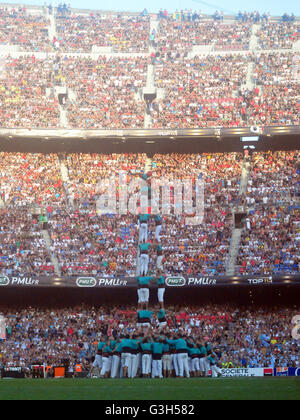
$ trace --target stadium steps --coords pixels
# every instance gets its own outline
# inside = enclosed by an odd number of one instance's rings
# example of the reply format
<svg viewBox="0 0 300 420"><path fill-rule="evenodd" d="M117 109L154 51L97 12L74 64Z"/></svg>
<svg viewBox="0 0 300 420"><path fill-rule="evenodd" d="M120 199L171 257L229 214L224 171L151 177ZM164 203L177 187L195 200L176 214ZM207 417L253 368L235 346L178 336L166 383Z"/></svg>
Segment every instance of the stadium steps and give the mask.
<svg viewBox="0 0 300 420"><path fill-rule="evenodd" d="M238 228L234 227L232 232L232 236L231 238L229 251L226 263L226 275L231 276L235 274L236 268L236 263L239 252L240 246L243 230L243 228ZM242 197L246 195L251 166L246 157L243 162L239 192L239 196ZM246 208L242 207L237 210L244 212Z"/></svg>
<svg viewBox="0 0 300 420"><path fill-rule="evenodd" d="M247 190L250 173L251 164L247 161L249 160L244 160L242 170L240 186L239 193L240 195L245 194L246 194Z"/></svg>
<svg viewBox="0 0 300 420"><path fill-rule="evenodd" d="M157 33L159 30L160 21L159 20L154 18L155 17L151 17L150 22L150 31L149 38L152 33L153 29ZM151 45L150 46L149 50L150 54L154 52L155 52L155 47Z"/></svg>
<svg viewBox="0 0 300 420"><path fill-rule="evenodd" d="M67 203L71 208L74 208L74 201L70 193L69 186L71 183L70 181L68 169L63 159L59 154L58 156L61 174L65 191Z"/></svg>
<svg viewBox="0 0 300 420"><path fill-rule="evenodd" d="M257 35L257 34L261 28L262 25L259 23L253 24L252 31L249 44L249 50L253 52L255 52L261 49L259 45L259 39Z"/></svg>
<svg viewBox="0 0 300 420"><path fill-rule="evenodd" d="M48 231L48 230L43 229L42 232L42 234L46 244L46 247L48 251L51 261L51 262L54 267L55 273L57 276L61 276L61 272L59 264L57 259L55 255L52 253L51 248L52 243L50 235Z"/></svg>
<svg viewBox="0 0 300 420"><path fill-rule="evenodd" d="M48 18L50 23L48 29L49 38L52 45L53 38L57 38L56 24L56 20L54 16L54 15L49 13L49 9L47 7L47 18Z"/></svg>
<svg viewBox="0 0 300 420"><path fill-rule="evenodd" d="M253 76L255 67L255 65L252 61L248 63L247 68L246 80L245 84L245 88L252 91L255 87L255 85Z"/></svg>
<svg viewBox="0 0 300 420"><path fill-rule="evenodd" d="M235 228L234 227L231 240L229 253L228 255L226 271L226 275L231 276L235 274L235 270L237 257L239 252L242 233L243 229L239 229Z"/></svg>
<svg viewBox="0 0 300 420"><path fill-rule="evenodd" d="M60 120L60 124L61 128L69 128L68 113L64 106L60 105L59 106Z"/></svg>

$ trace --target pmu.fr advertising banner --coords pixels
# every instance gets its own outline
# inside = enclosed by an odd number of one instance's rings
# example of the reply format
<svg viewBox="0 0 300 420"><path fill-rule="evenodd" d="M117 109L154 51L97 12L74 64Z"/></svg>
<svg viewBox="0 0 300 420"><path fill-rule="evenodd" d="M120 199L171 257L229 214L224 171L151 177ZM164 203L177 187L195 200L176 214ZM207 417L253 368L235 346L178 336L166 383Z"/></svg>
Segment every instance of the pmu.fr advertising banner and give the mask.
<svg viewBox="0 0 300 420"><path fill-rule="evenodd" d="M138 288L138 282L136 277L103 277L99 275L84 275L75 277L41 276L37 276L33 275L6 276L4 275L0 276L0 288L11 287L30 287L34 288L39 287L57 287L84 288ZM183 275L181 276L165 276L165 284L167 288L202 288L224 286L236 287L243 286L253 287L281 285L287 284L291 285L300 284L300 275L286 276L264 276L260 277L248 276L214 276L191 277ZM155 288L157 284L154 276L149 285L150 288Z"/></svg>

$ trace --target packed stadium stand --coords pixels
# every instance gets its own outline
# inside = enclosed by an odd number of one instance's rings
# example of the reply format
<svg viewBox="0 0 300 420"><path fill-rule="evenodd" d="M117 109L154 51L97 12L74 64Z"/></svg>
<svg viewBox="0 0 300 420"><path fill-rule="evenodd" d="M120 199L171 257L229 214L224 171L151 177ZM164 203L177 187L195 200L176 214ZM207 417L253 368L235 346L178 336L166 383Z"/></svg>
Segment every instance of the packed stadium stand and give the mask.
<svg viewBox="0 0 300 420"><path fill-rule="evenodd" d="M1 8L0 34L1 56L1 127L51 128L60 127L93 129L98 128L140 128L152 126L160 128L181 127L194 128L198 125L212 127L264 125L299 125L299 103L298 99L299 79L298 60L300 24L294 19L263 17L256 18L239 15L223 19L184 12L173 14L125 14L72 10L67 7L57 8L15 8L6 6ZM155 92L150 104L144 101L145 89ZM286 102L285 93L292 90L293 100ZM61 102L59 96L64 91L64 98ZM112 102L119 104L117 108L111 106Z"/></svg>
<svg viewBox="0 0 300 420"><path fill-rule="evenodd" d="M240 12L236 16L206 15L196 12L124 13L76 10L62 4L57 7L0 6L0 285L0 313L7 321L4 338L0 338L0 367L21 366L29 376L33 363L57 365L68 359L68 373L74 374L74 366L79 363L86 372L91 371L99 342L142 334L137 325L136 279L171 279L166 308L167 334L178 334L209 344L218 354L219 365L223 367L299 367L299 341L291 338L291 318L299 312L300 230L299 195L300 20L292 16L275 17ZM152 213L154 202L147 203L147 214L143 213L143 199L151 197L152 182L165 180L171 211L158 217ZM175 182L184 184L192 181L192 209L184 208L179 215ZM186 223L197 214L194 205L203 184L203 220L197 224ZM116 211L100 212L102 200L115 191ZM121 211L121 196L125 190L127 202L136 203L137 213ZM151 328L154 335L161 334L159 318L152 314ZM179 137L180 130L196 130L196 136ZM262 283L270 289L255 289L258 295L247 286ZM245 291L230 295L234 283ZM121 289L118 296L110 286L135 286ZM240 140L250 132L250 146ZM217 286L206 295L204 284ZM137 197L137 186L141 182L143 196ZM285 283L294 280L295 294ZM294 304L285 306L282 295ZM202 138L202 129L213 130ZM203 288L186 287L195 282ZM33 285L42 287L31 294ZM125 303L112 303L116 297ZM226 290L218 289L218 280ZM228 139L221 136L228 129ZM157 203L163 205L161 194Z"/></svg>

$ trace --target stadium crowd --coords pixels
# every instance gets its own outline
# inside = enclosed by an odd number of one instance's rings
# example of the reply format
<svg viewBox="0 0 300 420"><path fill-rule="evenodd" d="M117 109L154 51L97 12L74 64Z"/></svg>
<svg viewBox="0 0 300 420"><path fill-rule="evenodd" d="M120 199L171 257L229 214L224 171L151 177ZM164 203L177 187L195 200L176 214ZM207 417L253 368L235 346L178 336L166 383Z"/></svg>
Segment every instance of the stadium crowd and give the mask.
<svg viewBox="0 0 300 420"><path fill-rule="evenodd" d="M300 87L298 79L298 67L297 58L292 53L280 54L269 53L271 54L261 54L255 59L254 78L258 90L248 102L247 109L249 117L248 121L250 125L264 126L279 125L299 125L299 105L300 107L299 97Z"/></svg>
<svg viewBox="0 0 300 420"><path fill-rule="evenodd" d="M156 66L156 86L163 91L163 97L154 101L151 107L151 112L154 128L173 128L224 127L246 126L246 105L243 98L239 93L246 77L247 65L251 57L238 54L234 55L230 54L223 56L208 56L204 57L196 56L191 59L166 55L158 60Z"/></svg>
<svg viewBox="0 0 300 420"><path fill-rule="evenodd" d="M270 21L270 16L265 14L240 12L233 23L225 22L222 15L217 13L205 20L202 14L187 10L177 11L173 14L160 10L158 14L158 26L151 24L151 16L147 11L134 15L93 13L89 15L75 14L66 4L57 6L55 13L44 7L43 12L22 7L0 8L0 44L18 48L24 55L10 55L7 47L1 57L2 71L0 81L0 127L30 128L57 128L64 124L60 118L60 109L55 86L60 85L69 90L65 107L70 128L144 128L145 106L141 89L146 86L147 64L155 63L156 86L160 91L157 100L152 103L151 112L154 128L180 128L282 125L299 125L299 90L297 57L289 51L299 38L299 25L293 16L284 15L280 21ZM227 54L191 58L192 47L201 45L213 45L214 50L228 50ZM248 52L252 26L256 23L262 24L257 33L260 50L254 54ZM114 54L97 58L79 54L106 53L96 47L112 48L113 53L127 53L127 58ZM249 78L249 66L251 62L255 64L253 76L254 88L250 90L244 86ZM286 55L281 52L264 54L263 49L287 49ZM39 52L55 53L44 58L33 56ZM56 21L56 35L52 38L53 30L50 18Z"/></svg>
<svg viewBox="0 0 300 420"><path fill-rule="evenodd" d="M224 367L299 367L299 342L291 338L291 320L298 308L237 307L230 305L205 305L205 306L175 307L170 306L165 311L166 321L162 327L157 318L159 311L155 309L148 314L140 313L150 317L150 327L143 327L138 321L136 308L130 305L125 308L118 306L89 307L84 305L76 307L55 308L25 307L1 307L1 314L6 318L6 340L1 340L0 361L3 366L20 366L29 374L32 365L59 366L67 359L70 373L76 375L75 365L80 364L82 370L89 371L92 375L108 377L114 372L113 377L123 376L124 361L129 359L134 362L137 370L129 368L125 373L129 378L141 375L164 376L189 376L208 375L211 366ZM209 357L211 351L213 357L209 360L210 364L203 371L199 368L202 352L205 359ZM150 356L150 365L142 363L143 354ZM129 343L138 343L135 349L128 350ZM186 362L178 362L183 352ZM148 370L142 370L146 365ZM182 365L187 369L182 371ZM202 347L206 348L208 355Z"/></svg>
<svg viewBox="0 0 300 420"><path fill-rule="evenodd" d="M93 47L110 47L114 53L144 53L149 51L150 31L150 20L149 16L128 16L116 15L104 16L98 13L93 13L89 15L77 15L73 14L66 16L58 16L56 25L57 35L52 41L57 51L64 52L82 52L87 53L92 51Z"/></svg>
<svg viewBox="0 0 300 420"><path fill-rule="evenodd" d="M246 197L246 204L250 210L245 226L237 264L241 274L276 274L281 273L294 274L299 272L300 257L298 252L300 237L300 231L299 204L297 200L299 189L299 177L296 166L300 153L296 151L282 152L253 153L251 159L252 167Z"/></svg>
<svg viewBox="0 0 300 420"><path fill-rule="evenodd" d="M271 50L276 49L291 49L294 43L300 39L300 26L298 23L287 21L288 22L282 21L284 22L271 22L263 23L261 28L258 31L256 35L258 36L258 43L262 49L267 49Z"/></svg>
<svg viewBox="0 0 300 420"><path fill-rule="evenodd" d="M33 55L28 55L15 58L8 56L1 58L0 97L0 127L11 128L26 128L30 130L34 128L58 128L60 123L59 115L58 100L53 91L54 61L50 58L37 58Z"/></svg>
<svg viewBox="0 0 300 420"><path fill-rule="evenodd" d="M233 226L230 206L238 200L239 186L241 175L241 168L242 154L217 154L213 155L205 153L200 155L183 155L176 154L164 155L155 154L152 163L152 180L178 180L182 181L191 180L195 189L195 182L200 179L203 183L204 204L203 213L204 219L200 224L190 225L186 219L190 215L186 213L184 205L182 214L163 217L161 237L164 260L164 272L173 275L187 273L191 275L225 274L226 258L229 248L231 235ZM176 198L173 191L171 203L173 207L171 212L175 212L176 204ZM150 268L155 263L154 250L150 254ZM195 204L194 200L193 205L193 212L196 217ZM150 232L154 232L154 228L150 228ZM149 237L154 240L153 234Z"/></svg>
<svg viewBox="0 0 300 420"><path fill-rule="evenodd" d="M184 53L190 50L195 46L202 45L214 45L215 50L245 50L249 49L249 44L251 33L251 25L247 23L224 24L217 21L207 21L203 22L193 21L176 21L164 19L160 21L159 31L156 33L155 40L158 52L163 53L170 51L175 51L180 53Z"/></svg>
<svg viewBox="0 0 300 420"><path fill-rule="evenodd" d="M87 129L104 128L143 128L144 124L145 104L141 95L141 90L146 84L146 79L148 58L136 58L132 57L124 58L107 58L101 55L98 59L65 57L60 63L59 76L64 78L66 84L75 97L69 97L67 104L68 118L70 127Z"/></svg>
<svg viewBox="0 0 300 420"><path fill-rule="evenodd" d="M48 29L50 22L48 18L39 12L34 14L29 12L24 5L17 8L8 8L0 7L0 45L8 46L17 46L21 51L40 52L52 52L53 50L49 41Z"/></svg>
<svg viewBox="0 0 300 420"><path fill-rule="evenodd" d="M0 152L0 181L1 197L6 207L14 210L20 208L20 214L22 209L30 206L34 207L38 207L42 210L46 210L50 214L53 208L65 204L65 191L59 166L59 160L57 154L29 153L16 153Z"/></svg>
<svg viewBox="0 0 300 420"><path fill-rule="evenodd" d="M241 153L208 154L155 154L151 161L151 182L167 183L177 181L183 186L187 181L192 186L191 210L184 205L179 213L182 195L178 196L173 186L169 191L170 209L160 193L158 204L162 212L161 217L157 219L152 215L146 219L147 232L142 241L149 244L143 252L147 257L146 273L153 274L159 269L167 275L178 275L187 274L196 276L225 274L229 249L233 228L232 210L236 206L244 206L248 214L245 224L237 265L238 274L259 274L260 270L265 274L299 272L299 205L297 201L299 186L296 164L300 153L295 152L256 152L249 157L251 170L246 195L240 195L241 172L244 158ZM1 211L20 220L42 216L47 225L32 225L32 233L44 229L48 232L50 240L48 252L37 258L41 266L48 267L51 256L56 257L62 275L100 275L106 277L132 277L136 276L140 235L138 216L129 209L120 215L121 192L127 195L127 205L136 192L136 183L144 172L147 156L143 154L80 154L54 155L11 153L1 152L0 158ZM13 228L4 224L2 228L6 235L6 252L1 259L8 258L7 249L16 245ZM107 210L102 198L115 189L116 208ZM195 192L198 184L203 185L203 206L196 211L196 201L202 198ZM187 219L202 215L203 209L203 221L194 225ZM63 178L61 164L65 165L68 176ZM2 274L11 274L7 267L2 264ZM119 179L121 170L125 179ZM140 204L139 198L136 202L138 211ZM27 254L22 253L23 261Z"/></svg>
<svg viewBox="0 0 300 420"><path fill-rule="evenodd" d="M1 220L0 231L0 267L1 275L12 276L19 276L31 278L43 275L49 276L54 274L54 267L48 252L45 241L41 232L42 228L40 215L27 213L27 210L14 210L0 209L0 216Z"/></svg>

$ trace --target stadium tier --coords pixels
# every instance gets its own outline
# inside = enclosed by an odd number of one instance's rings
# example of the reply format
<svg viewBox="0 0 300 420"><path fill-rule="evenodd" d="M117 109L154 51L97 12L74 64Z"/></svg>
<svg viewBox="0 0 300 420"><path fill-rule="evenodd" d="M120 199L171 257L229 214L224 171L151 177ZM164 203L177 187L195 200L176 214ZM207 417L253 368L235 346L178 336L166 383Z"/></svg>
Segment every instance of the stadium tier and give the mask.
<svg viewBox="0 0 300 420"><path fill-rule="evenodd" d="M83 372L91 372L96 377L100 373L104 378L110 371L115 379L123 376L123 370L120 362L120 340L114 337L127 335L126 331L136 329L137 311L132 305L123 310L121 306L110 305L96 307L81 305L73 308L50 308L32 307L26 308L2 307L2 312L7 319L7 339L1 343L1 354L8 371L10 367L19 366L27 377L53 377L54 373L52 366L62 366L62 357L65 361L66 377L79 376ZM190 337L189 351L190 367L188 376L198 376L200 372L199 363L205 357L196 358L193 343L201 333L202 350L217 349L219 364L222 368L245 368L252 369L263 367L271 369L278 367L299 367L299 345L296 340L288 339L290 326L288 321L294 314L294 308L282 308L278 310L262 307L242 308L231 305L211 305L180 307L169 307L166 311L167 323L170 331L177 330ZM173 377L172 359L176 353L173 349L173 333L170 333L169 344L162 345L163 368L158 375L151 369L147 370L147 363L140 364L144 355L155 357L150 347L146 345L151 340L141 340L143 351L131 354L134 362L140 357L135 375L141 373L144 377L165 375ZM110 348L106 348L105 336L112 337ZM152 314L153 324L158 327L157 313ZM34 371L34 366L43 366L45 361L45 369ZM212 366L205 365L206 376ZM142 337L141 332L136 331L136 338ZM153 336L154 341L158 341L157 332ZM81 370L77 372L76 365L81 365ZM119 349L114 354L113 347ZM207 356L212 359L216 356L209 356L210 350ZM205 346L207 339L211 344Z"/></svg>
<svg viewBox="0 0 300 420"><path fill-rule="evenodd" d="M53 274L53 264L49 268L49 261L55 261L57 275L95 275L115 278L124 277L134 277L139 274L139 228L138 215L131 212L120 213L121 183L120 174L124 172L128 191L127 201L131 199L130 184L140 179L148 163L152 182L181 182L181 191L185 182L191 180L193 203L191 215L183 206L181 212L177 213L178 200L175 183L169 187L169 203L165 201L163 194L159 194L159 207L162 214L161 232L156 232L157 221L150 211L147 221L147 232L141 242L151 242L151 249L142 252L148 256L146 274L162 269L166 276L182 276L224 275L230 273L266 275L299 273L299 205L298 201L299 177L297 167L299 151L282 152L256 152L250 155L246 153L156 154L150 159L144 154L85 154L47 155L36 153L0 153L1 173L0 177L2 213L1 234L5 235L6 240L1 242L1 274L9 277L23 275L39 276L42 272L46 275ZM112 182L116 182L116 211L99 213L99 201L109 188L113 188ZM203 219L200 223L189 224L186 217L196 215L196 180L201 180L203 187ZM235 208L241 206L244 210L246 219L242 230L240 247L233 239L238 229L234 221ZM31 270L31 260L36 251L27 249L30 244L25 235L36 235L43 247L38 249L41 254L35 261L39 271ZM22 224L16 230L15 223L5 223L6 218ZM248 180L245 186L245 163L247 167ZM236 248L236 258L231 261L232 251ZM149 208L155 205L154 194ZM137 198L137 205L141 206L141 198ZM157 252L158 244L162 248Z"/></svg>
<svg viewBox="0 0 300 420"><path fill-rule="evenodd" d="M55 8L5 7L0 8L0 34L1 56L0 99L1 106L0 125L4 128L28 128L111 129L229 127L272 126L278 125L299 126L299 44L300 25L296 19L289 20L267 17L252 18L226 17L221 19L189 13L169 14L125 14L92 12Z"/></svg>

